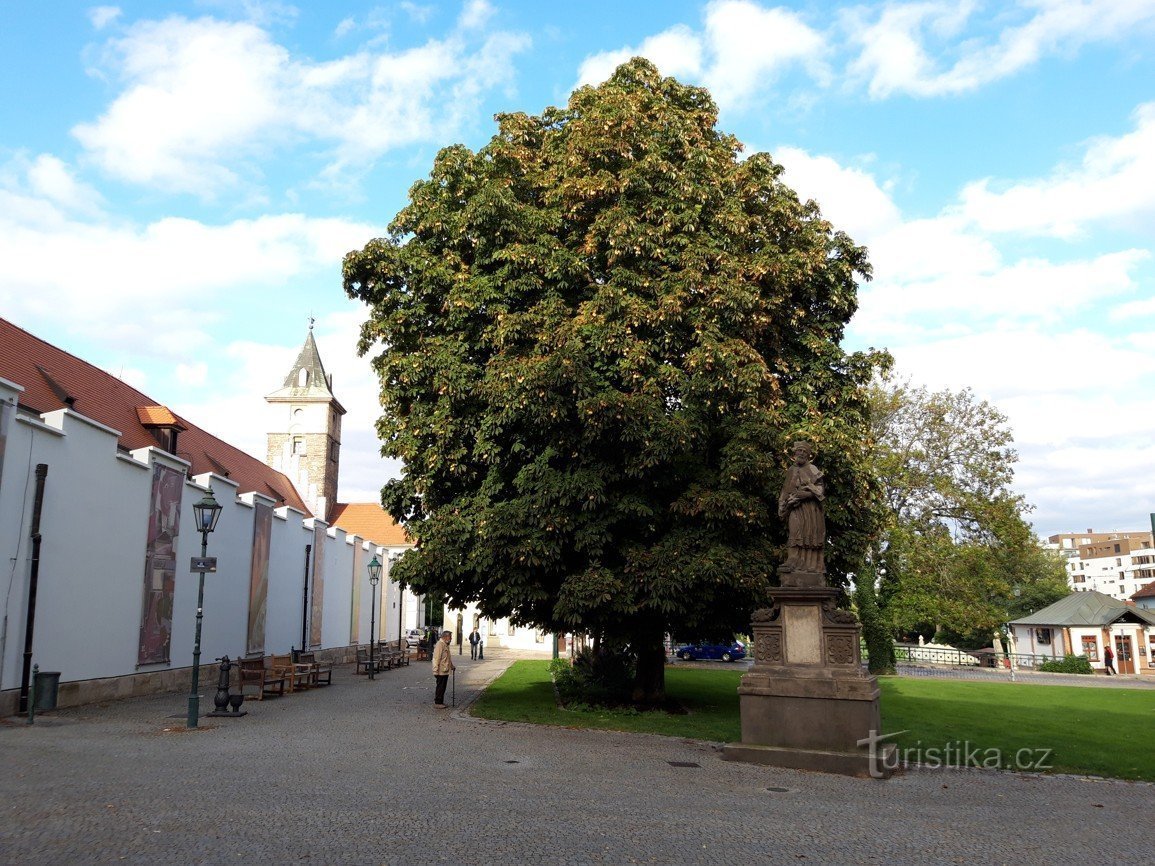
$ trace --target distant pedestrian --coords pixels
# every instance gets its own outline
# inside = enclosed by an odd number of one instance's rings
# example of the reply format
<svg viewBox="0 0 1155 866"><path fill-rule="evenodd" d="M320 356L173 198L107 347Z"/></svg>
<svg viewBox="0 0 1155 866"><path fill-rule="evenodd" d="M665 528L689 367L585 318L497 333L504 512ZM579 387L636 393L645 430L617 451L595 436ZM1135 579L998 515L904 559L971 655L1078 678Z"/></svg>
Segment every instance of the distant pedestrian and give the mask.
<svg viewBox="0 0 1155 866"><path fill-rule="evenodd" d="M452 633L447 630L442 633L442 639L438 641L434 650L432 661L433 672L436 682L435 701L434 706L438 709L447 708L444 699L450 673L456 669L452 661L450 645Z"/></svg>
<svg viewBox="0 0 1155 866"><path fill-rule="evenodd" d="M1114 667L1114 653L1109 645L1105 647L1104 654L1104 662L1107 676L1116 674Z"/></svg>
<svg viewBox="0 0 1155 866"><path fill-rule="evenodd" d="M471 648L471 659L477 659L478 651L478 646L481 639L478 631L475 627L468 637Z"/></svg>

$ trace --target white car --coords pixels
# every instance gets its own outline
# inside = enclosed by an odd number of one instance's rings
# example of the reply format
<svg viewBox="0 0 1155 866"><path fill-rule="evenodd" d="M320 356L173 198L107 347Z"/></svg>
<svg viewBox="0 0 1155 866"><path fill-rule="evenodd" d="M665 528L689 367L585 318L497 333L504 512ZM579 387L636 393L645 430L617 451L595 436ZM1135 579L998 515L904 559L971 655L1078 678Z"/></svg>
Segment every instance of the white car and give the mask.
<svg viewBox="0 0 1155 866"><path fill-rule="evenodd" d="M421 631L417 629L408 629L405 634L405 639L409 647L413 647L419 645L422 641L423 636Z"/></svg>

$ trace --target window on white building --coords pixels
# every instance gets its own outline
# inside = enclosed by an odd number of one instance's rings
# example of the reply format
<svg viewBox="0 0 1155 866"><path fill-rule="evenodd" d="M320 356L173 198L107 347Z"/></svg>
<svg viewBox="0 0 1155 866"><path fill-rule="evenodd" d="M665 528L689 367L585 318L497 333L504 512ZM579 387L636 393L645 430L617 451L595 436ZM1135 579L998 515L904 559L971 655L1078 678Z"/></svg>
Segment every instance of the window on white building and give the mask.
<svg viewBox="0 0 1155 866"><path fill-rule="evenodd" d="M1051 642L1051 629L1047 628L1035 628L1035 638L1037 643L1043 645L1049 645Z"/></svg>

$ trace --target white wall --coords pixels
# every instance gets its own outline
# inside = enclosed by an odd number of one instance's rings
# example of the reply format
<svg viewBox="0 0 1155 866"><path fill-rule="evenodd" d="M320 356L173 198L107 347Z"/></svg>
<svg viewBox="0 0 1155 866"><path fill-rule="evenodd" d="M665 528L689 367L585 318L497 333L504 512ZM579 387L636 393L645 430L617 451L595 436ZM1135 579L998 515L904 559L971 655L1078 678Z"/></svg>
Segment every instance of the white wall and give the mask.
<svg viewBox="0 0 1155 866"><path fill-rule="evenodd" d="M19 688L30 572L30 536L37 463L49 465L40 528L42 540L32 660L43 670L60 671L65 682L184 667L192 665L198 576L188 570L191 556L200 556L201 538L195 527L192 507L210 485L223 508L216 530L208 536L208 555L218 558L217 572L205 575L201 663L246 652L250 574L256 502L273 503L261 494L239 492L234 481L207 473L184 483L176 557L176 576L169 664L137 666L144 587L144 567L154 464L185 470L188 464L154 447L127 454L117 452L118 433L70 410L59 410L39 419L18 415L11 420L0 467L0 633L0 690ZM313 542L312 520L287 507L273 511L264 652L283 653L300 646L306 545ZM326 528L321 648L346 647L352 638L354 582L360 595L360 640L368 640L369 586L365 564L375 552L384 563L387 552L336 528ZM17 402L20 388L0 379L0 401Z"/></svg>

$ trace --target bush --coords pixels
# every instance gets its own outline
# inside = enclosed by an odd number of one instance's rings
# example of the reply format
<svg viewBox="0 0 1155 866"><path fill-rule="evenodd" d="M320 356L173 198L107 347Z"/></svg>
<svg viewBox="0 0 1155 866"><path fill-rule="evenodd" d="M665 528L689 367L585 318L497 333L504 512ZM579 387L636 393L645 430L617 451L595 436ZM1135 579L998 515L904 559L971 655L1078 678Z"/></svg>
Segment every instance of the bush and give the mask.
<svg viewBox="0 0 1155 866"><path fill-rule="evenodd" d="M634 658L627 653L606 650L585 648L576 653L572 666L563 659L553 660L550 667L558 694L564 704L587 704L593 706L616 706L630 703L634 673Z"/></svg>
<svg viewBox="0 0 1155 866"><path fill-rule="evenodd" d="M1044 672L1076 674L1089 674L1093 673L1088 657L1084 655L1074 655L1068 654L1061 660L1053 660L1042 663L1037 670Z"/></svg>

